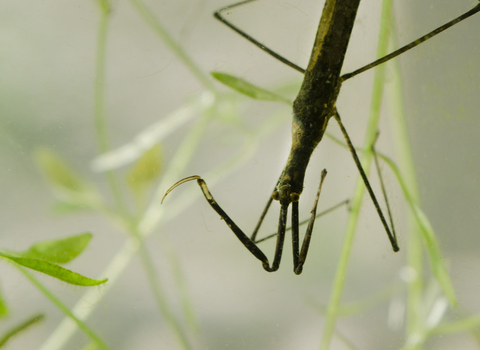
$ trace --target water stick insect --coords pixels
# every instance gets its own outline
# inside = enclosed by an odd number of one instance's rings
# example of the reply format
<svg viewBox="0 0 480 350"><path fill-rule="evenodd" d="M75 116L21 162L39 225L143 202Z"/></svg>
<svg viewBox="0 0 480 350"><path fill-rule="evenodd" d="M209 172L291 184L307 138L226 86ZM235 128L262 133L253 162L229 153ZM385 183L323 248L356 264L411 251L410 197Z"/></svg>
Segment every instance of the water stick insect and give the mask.
<svg viewBox="0 0 480 350"><path fill-rule="evenodd" d="M210 206L216 211L246 248L262 263L264 269L270 273L279 269L285 237L288 208L292 204L291 223L294 273L301 274L306 259L316 216L316 210L322 187L327 172L323 169L318 190L301 248L299 242L299 202L303 189L305 173L312 153L320 142L326 130L328 122L332 117L337 121L361 176L384 227L393 250L398 252L399 248L394 230L389 227L347 132L342 122L336 106L336 102L342 83L359 74L391 59L407 51L456 24L480 11L480 4L469 11L416 40L373 62L350 73L341 75L341 70L358 9L361 0L326 0L308 65L305 70L277 54L229 22L222 16L222 12L256 0L248 0L222 8L214 13L215 17L260 48L289 66L304 74L304 79L299 92L293 104L292 141L290 152L285 166L270 197L257 225L250 238L242 231L213 198L204 180L199 176L190 176L179 181L166 192L165 196L178 186L192 180L196 180ZM273 200L279 201L280 213L276 238L276 246L272 265L257 244L263 240L256 240L256 235Z"/></svg>

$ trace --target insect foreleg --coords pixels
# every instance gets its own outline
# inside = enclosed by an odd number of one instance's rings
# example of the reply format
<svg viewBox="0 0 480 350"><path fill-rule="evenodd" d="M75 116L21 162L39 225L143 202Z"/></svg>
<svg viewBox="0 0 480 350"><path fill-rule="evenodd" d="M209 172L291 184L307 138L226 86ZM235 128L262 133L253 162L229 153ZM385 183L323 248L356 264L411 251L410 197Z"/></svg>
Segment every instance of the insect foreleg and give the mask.
<svg viewBox="0 0 480 350"><path fill-rule="evenodd" d="M275 252L274 260L270 271L275 271L279 268L282 256L285 237L286 225L288 209L288 206L281 205L280 210L277 232L277 236Z"/></svg>
<svg viewBox="0 0 480 350"><path fill-rule="evenodd" d="M273 200L272 196L270 196L264 209L254 230L251 235L250 239L256 243L257 243L256 238L256 237L266 215L270 207Z"/></svg>
<svg viewBox="0 0 480 350"><path fill-rule="evenodd" d="M211 194L204 180L198 177L197 182L201 189L206 199L210 205L219 215L226 223L232 231L242 243L255 257L261 261L264 269L269 272L275 271L275 269L270 267L269 260L265 255L256 245L235 223L218 204ZM277 247L278 245L278 239L277 237Z"/></svg>
<svg viewBox="0 0 480 350"><path fill-rule="evenodd" d="M339 203L332 207L321 212L316 215L316 219L333 211L337 209L342 206L347 205L351 202L347 199ZM276 236L277 234L278 233L274 233L262 238L254 241L257 244L263 242L272 238ZM307 219L300 222L299 221L299 226L303 226L305 224L310 223L308 222L312 219ZM286 231L288 231L292 230L292 227L287 227Z"/></svg>
<svg viewBox="0 0 480 350"><path fill-rule="evenodd" d="M298 253L298 244L296 254L294 251L294 257L298 254L298 258L296 264L294 259L294 272L298 275L302 273L303 268L307 255L312 235L315 220L317 216L316 214L317 206L320 196L323 183L327 173L325 169L322 171L320 184L317 192L315 201L311 212L311 216L307 228L302 245L301 251ZM298 202L294 202L292 208L292 213L296 212L298 218ZM292 231L294 228L293 218L294 213L292 216ZM298 231L298 224L297 226L297 233Z"/></svg>
<svg viewBox="0 0 480 350"><path fill-rule="evenodd" d="M210 206L214 209L225 222L236 236L242 243L256 258L262 262L263 267L266 271L271 272L278 270L282 256L286 227L286 222L288 209L288 205L282 205L281 207L277 235L277 240L274 260L272 265L270 268L269 260L252 239L247 236L235 223L220 206L213 197L208 188L204 180L196 175L185 178L179 181L167 190L162 202L166 195L170 193L175 188L188 181L196 180ZM271 203L270 199L254 232L256 234Z"/></svg>

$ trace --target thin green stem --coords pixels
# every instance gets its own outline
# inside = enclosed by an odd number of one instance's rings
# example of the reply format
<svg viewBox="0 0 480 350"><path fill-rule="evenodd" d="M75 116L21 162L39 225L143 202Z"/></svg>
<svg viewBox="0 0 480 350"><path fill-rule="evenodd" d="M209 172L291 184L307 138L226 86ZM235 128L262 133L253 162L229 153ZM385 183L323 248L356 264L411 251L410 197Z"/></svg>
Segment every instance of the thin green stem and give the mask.
<svg viewBox="0 0 480 350"><path fill-rule="evenodd" d="M97 346L95 342L90 342L90 343L86 345L81 349L79 350L97 350Z"/></svg>
<svg viewBox="0 0 480 350"><path fill-rule="evenodd" d="M412 278L409 279L409 291L408 308L411 319L408 323L407 332L409 327L413 330L420 331L419 323L421 319L419 312L422 306L423 280L422 274L423 268L422 240L425 245L430 262L432 271L451 305L455 306L457 302L454 290L441 255L439 245L435 237L433 229L427 218L420 210L420 197L414 168L414 164L409 142L406 119L403 104L402 87L398 63L394 61L391 64L394 79L392 84L387 85L389 100L390 112L394 143L397 155L399 167L402 174L404 191L407 195L407 200L411 209L408 219L409 227L407 262ZM392 46L397 46L393 38Z"/></svg>
<svg viewBox="0 0 480 350"><path fill-rule="evenodd" d="M67 316L76 323L78 327L84 331L92 340L96 342L99 347L105 350L109 350L110 349L96 333L92 330L83 322L79 319L71 312L67 306L66 306L42 284L29 272L28 273L27 269L15 264L18 270L20 270L43 294Z"/></svg>
<svg viewBox="0 0 480 350"><path fill-rule="evenodd" d="M186 167L195 154L197 146L201 141L211 116L209 113L205 113L196 123L194 127L191 129L178 149L168 168L163 176L161 181L157 188L150 205L145 212L139 224L140 237L144 237L150 234L159 224L165 212L161 207L161 201L167 188L178 179L178 174L182 172Z"/></svg>
<svg viewBox="0 0 480 350"><path fill-rule="evenodd" d="M107 42L108 24L110 15L108 8L101 6L100 18L97 35L96 65L95 70L94 110L95 125L99 150L102 153L106 152L109 148L109 144L106 119L105 96L105 77L106 55Z"/></svg>
<svg viewBox="0 0 480 350"><path fill-rule="evenodd" d="M110 15L110 8L107 0L99 0L100 10L100 20L98 28L97 37L96 65L95 70L94 101L94 116L98 147L101 154L108 152L110 149L110 145L106 118L105 97L106 65L106 55L108 27ZM106 178L113 195L118 210L122 213L126 213L126 207L120 187L113 171L107 171L105 174Z"/></svg>
<svg viewBox="0 0 480 350"><path fill-rule="evenodd" d="M402 93L403 89L398 62L394 60L388 63L393 73L393 82L387 86L387 93L389 100L390 112L389 110L393 139L399 168L398 172L402 174L401 184L404 192L407 196L407 200L411 209L408 213L408 224L407 259L408 273L407 286L408 290L407 305L407 317L405 331L406 345L401 349L408 350L419 349L429 335L425 322L425 304L423 298L424 289L423 266L422 235L427 245L427 250L434 274L451 304L456 305L456 298L453 288L443 265L438 246L433 235L433 230L426 219L420 215L420 198L408 133ZM392 36L392 46L396 47L395 36ZM391 23L392 31L396 30Z"/></svg>
<svg viewBox="0 0 480 350"><path fill-rule="evenodd" d="M360 177L357 181L351 205L351 209L338 265L327 310L326 321L322 336L320 349L325 350L329 349L332 338L335 332L335 327L336 321L339 315L341 299L346 278L348 265L356 227L365 190L365 185ZM368 174L372 158L371 146L374 142L378 128L379 114L381 102L383 95L383 85L385 70L384 66L375 67L374 81L369 119L363 147L366 151L362 154L361 162L366 174ZM391 13L391 0L383 0L382 16L377 53L377 57L381 57L387 54L390 33L389 32L389 24Z"/></svg>
<svg viewBox="0 0 480 350"><path fill-rule="evenodd" d="M423 273L423 263L422 246L420 228L417 220L410 210L407 219L408 230L407 253L406 257L410 277L407 284L408 291L407 304L407 317L405 331L405 335L407 346L420 337L416 337L424 332L423 325L422 304L423 282L422 271ZM391 102L391 119L395 149L399 168L404 178L408 192L414 202L420 206L420 199L407 127L403 104L403 98L402 93L403 89L398 62L394 61L390 63L394 76L393 83L388 86L388 95ZM394 36L392 36L392 45L396 45Z"/></svg>
<svg viewBox="0 0 480 350"><path fill-rule="evenodd" d="M72 309L72 313L82 320L87 319L102 299L106 296L109 289L113 287L127 267L139 249L139 240L131 236L99 276L99 280L108 276L109 280L102 288L103 294L93 288L89 288ZM290 115L283 113L280 117L277 113L263 123L261 127L255 130L256 134L246 140L243 148L239 150L238 155L229 159L226 163L211 171L216 175L216 179L209 179L209 184L213 187L219 178L224 178L235 171L249 159L253 156L258 145L258 139L264 137L272 132ZM164 192L178 176L175 171L182 173L193 155L190 151L196 149L204 130L204 123L201 118L184 140L172 160L172 163L182 167L178 168L170 166L169 170L170 174L164 174L161 182L158 186L159 195L163 196ZM201 193L198 189L192 187L191 191L186 191L175 201L166 206L156 208L157 212L151 207L151 218L145 222L158 229L160 225L172 220L198 199ZM67 316L44 343L40 350L60 350L74 334L78 325ZM140 224L140 232L144 237L156 231L152 229L143 231ZM152 226L146 225L145 229Z"/></svg>
<svg viewBox="0 0 480 350"><path fill-rule="evenodd" d="M191 348L185 335L170 309L163 299L160 282L154 270L153 265L141 242L147 235L153 232L153 227L149 225L147 230L142 230L140 235L132 231L131 220L128 216L125 203L119 186L113 172L107 172L106 177L113 194L123 227L132 233L132 237L118 253L111 263L101 275L109 275L109 283L105 286L105 290L109 289L124 270L136 252L140 250L143 263L154 294L165 320L175 331L185 349ZM102 154L110 149L107 129L105 101L105 78L107 34L110 10L108 0L98 0L101 11L97 37L97 51L95 75L95 125L99 148ZM94 308L93 307L106 293L100 294L89 289L86 293L53 333L41 349L60 349L72 336L77 326L83 327L78 320L87 318ZM145 20L166 44L207 88L214 92L214 87L209 77L202 72L179 46L172 39L153 15L140 1L132 0L135 6ZM164 176L160 188L164 188L176 171L181 171L186 166L193 155L196 145L201 139L207 123L210 118L205 114L184 140L183 145L177 153L170 168L169 176ZM159 224L162 215L154 215L155 226ZM154 205L153 211L164 212ZM147 211L147 218L152 211ZM215 94L211 97L215 100Z"/></svg>
<svg viewBox="0 0 480 350"><path fill-rule="evenodd" d="M182 47L179 46L162 25L152 13L152 11L146 7L142 1L138 0L130 0L139 13L140 15L146 22L162 40L167 47L180 59L196 78L208 89L213 92L215 91L214 85L210 79L196 64L189 56Z"/></svg>
<svg viewBox="0 0 480 350"><path fill-rule="evenodd" d="M103 272L98 276L108 276L109 281L102 286L102 293L100 293L94 288L88 288L86 291L71 310L73 315L80 320L86 320L96 308L100 302L107 294L108 290L112 288L123 272L127 268L129 263L138 251L139 247L137 238L130 237L109 263ZM78 328L78 324L67 315L50 335L48 339L43 343L39 350L61 350L71 338Z"/></svg>
<svg viewBox="0 0 480 350"><path fill-rule="evenodd" d="M155 269L154 264L143 242L140 242L140 248L139 252L151 289L160 312L163 316L163 318L174 332L182 348L188 350L192 348L185 331L176 318L176 317L166 301L165 296L159 276Z"/></svg>
<svg viewBox="0 0 480 350"><path fill-rule="evenodd" d="M198 334L199 328L192 300L189 294L190 290L188 286L186 277L183 271L180 260L173 245L167 235L162 235L159 242L164 253L171 266L171 272L172 272L177 292L176 295L182 307L182 312L188 331L194 334Z"/></svg>
<svg viewBox="0 0 480 350"><path fill-rule="evenodd" d="M41 321L45 318L43 314L38 314L40 315L36 315L16 326L12 329L7 332L0 340L0 347L1 347L11 338L17 334L25 330L36 323L40 322Z"/></svg>
<svg viewBox="0 0 480 350"><path fill-rule="evenodd" d="M109 145L105 113L104 91L106 56L106 46L107 28L109 16L108 8L102 7L102 15L98 33L97 56L97 63L96 72L97 82L95 94L95 111L97 132L101 153L109 152ZM161 284L152 262L143 244L141 235L139 235L135 223L134 229L129 231L139 240L138 243L140 248L139 252L156 301L161 313L169 326L176 335L182 347L187 350L191 348L186 335L175 316L163 298ZM150 11L139 1L134 1L134 4L148 24L152 26L155 31L167 45L193 72L208 88L213 89L213 86L210 81L184 52L171 38L158 21L152 16ZM109 171L106 175L120 212L126 213L125 205L117 182L113 172ZM204 133L202 128L200 134Z"/></svg>

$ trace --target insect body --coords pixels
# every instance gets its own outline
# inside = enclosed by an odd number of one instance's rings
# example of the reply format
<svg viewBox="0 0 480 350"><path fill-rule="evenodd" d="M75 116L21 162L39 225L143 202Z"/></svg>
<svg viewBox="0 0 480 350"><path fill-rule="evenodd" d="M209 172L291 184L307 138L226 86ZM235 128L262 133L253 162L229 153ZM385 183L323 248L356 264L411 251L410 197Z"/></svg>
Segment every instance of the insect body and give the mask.
<svg viewBox="0 0 480 350"><path fill-rule="evenodd" d="M354 21L360 0L349 0L347 1L327 2L324 8L312 53L299 94L295 100L293 106L292 145L287 164L280 178L277 190L279 192L281 204L285 203L286 194L282 193L281 189L286 186L290 186L291 195L298 199L303 189L303 180L310 156L324 135L328 121L335 113L335 105L341 84L340 71L343 63Z"/></svg>
<svg viewBox="0 0 480 350"><path fill-rule="evenodd" d="M187 181L196 180L208 202L226 223L241 242L255 257L261 261L264 269L270 272L275 271L279 268L284 242L288 208L292 203L292 237L294 272L300 275L306 258L315 220L317 203L326 174L326 169L322 173L320 184L302 245L301 251L299 245L299 208L298 204L303 188L305 174L311 155L324 135L329 119L335 117L346 140L355 162L384 226L394 251L399 250L395 235L388 226L345 128L342 123L336 107L336 101L343 81L401 54L468 17L480 11L480 5L411 43L376 61L351 73L340 76L341 70L360 0L326 0L307 69L305 70L286 60L240 30L223 18L221 12L255 0L248 0L224 8L216 12L214 16L262 49L305 75L300 91L293 105L292 142L289 156L272 195L251 237L247 236L220 207L211 194L204 180L197 176L188 177L179 181L166 192L165 196L176 187ZM273 199L280 202L280 212L274 261L271 266L268 259L257 245L256 236L264 217Z"/></svg>

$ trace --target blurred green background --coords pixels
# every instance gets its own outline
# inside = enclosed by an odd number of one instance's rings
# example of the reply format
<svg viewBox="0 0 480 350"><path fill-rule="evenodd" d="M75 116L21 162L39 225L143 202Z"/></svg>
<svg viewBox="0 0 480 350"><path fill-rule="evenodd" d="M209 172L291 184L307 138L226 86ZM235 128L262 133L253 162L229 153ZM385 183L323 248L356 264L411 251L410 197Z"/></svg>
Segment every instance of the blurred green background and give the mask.
<svg viewBox="0 0 480 350"><path fill-rule="evenodd" d="M94 1L4 1L0 7L0 205L1 247L22 250L33 242L89 231L95 235L88 250L68 267L95 279L123 245L126 237L95 213L60 215L52 211L53 198L33 160L34 149L44 145L60 153L80 173L108 194L103 175L90 171L90 163L98 154L93 120L96 38L100 12ZM177 313L179 309L171 263L164 251L174 251L180 262L199 329L193 341L197 349L318 349L324 319L323 308L328 302L348 212L343 208L317 221L309 257L302 276L293 275L288 235L281 271L269 275L243 247L202 198L178 217L154 231L147 244L165 288L165 299ZM479 136L480 41L477 16L402 56L399 61L404 85L405 105L423 207L436 231L462 310L478 313L480 226ZM198 98L205 89L146 24L129 1L113 2L107 43L106 108L112 147L123 146L145 128ZM219 202L246 233L252 230L284 164L289 147L290 110L278 103L259 102L236 96L234 108L241 120L216 120L210 123L187 171L178 174L178 179L193 174L216 177L212 170L239 150L247 132L275 113L282 115L282 125L264 137L254 155L237 171L210 190ZM301 75L268 56L211 17L216 9L228 5L229 1L180 0L144 2L152 12L204 72L219 71L233 74L270 90L301 82ZM176 349L176 340L157 311L140 262L135 258L113 287L104 296L87 323L114 349ZM350 302L368 298L387 286L402 286L400 272L405 263L406 226L404 222L404 202L393 177L384 166L385 177L400 235L401 253L393 254L369 199L365 199L352 256L343 300ZM260 41L301 66L306 66L323 1L261 1L234 10L228 17ZM6 263L0 273L0 287L11 308L11 317L0 322L2 332L34 312L46 313L46 321L10 342L5 349L34 349L47 340L64 316ZM326 139L314 154L301 204L302 217L308 216L321 169L329 170L319 207L319 211L351 197L357 173L347 152ZM338 330L360 349L397 349L403 345L403 331L387 322L393 296L372 308L338 321ZM409 42L474 6L477 2L437 0L393 3L399 45ZM369 107L373 73L368 72L344 84L337 106L356 146L361 144ZM363 0L343 70L347 73L375 59L380 3ZM463 334L433 338L427 344L427 349L477 349L472 336ZM85 291L38 274L38 278L68 305L73 306ZM162 142L166 168L193 122L189 122ZM377 149L394 157L389 135L388 109L385 105ZM89 340L78 331L65 348L82 349ZM265 234L275 231L278 207L274 207L265 224ZM264 244L267 255L273 258L273 242ZM346 345L335 339L330 349L344 349ZM332 122L329 131L339 136L338 128ZM218 90L229 91L216 82Z"/></svg>

